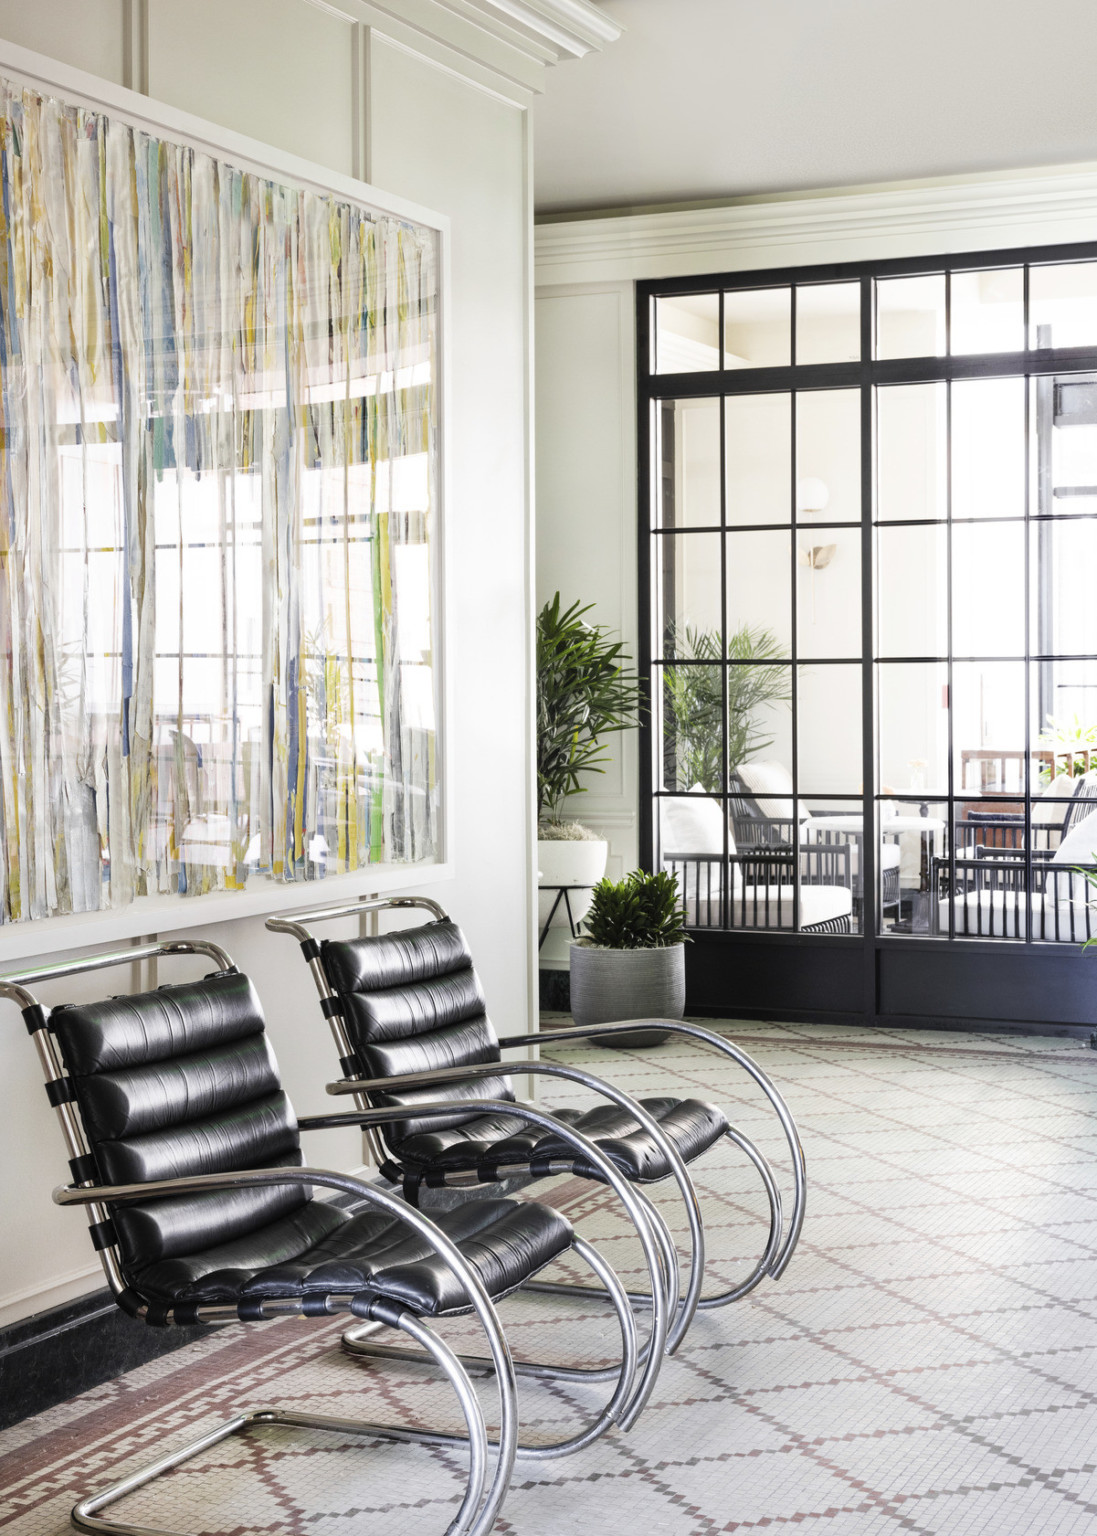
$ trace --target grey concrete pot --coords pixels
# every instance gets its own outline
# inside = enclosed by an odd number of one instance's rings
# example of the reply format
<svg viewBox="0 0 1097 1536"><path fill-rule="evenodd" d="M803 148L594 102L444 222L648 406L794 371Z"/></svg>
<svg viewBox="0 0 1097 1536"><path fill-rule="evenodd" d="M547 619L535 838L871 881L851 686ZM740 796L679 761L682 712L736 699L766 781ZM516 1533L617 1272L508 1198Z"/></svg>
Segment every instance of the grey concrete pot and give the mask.
<svg viewBox="0 0 1097 1536"><path fill-rule="evenodd" d="M685 1006L685 945L681 943L663 948L641 949L602 949L578 942L571 946L571 1013L578 1026L635 1019L654 1020L682 1020ZM620 1048L643 1048L663 1043L670 1033L656 1028L603 1037L600 1043Z"/></svg>

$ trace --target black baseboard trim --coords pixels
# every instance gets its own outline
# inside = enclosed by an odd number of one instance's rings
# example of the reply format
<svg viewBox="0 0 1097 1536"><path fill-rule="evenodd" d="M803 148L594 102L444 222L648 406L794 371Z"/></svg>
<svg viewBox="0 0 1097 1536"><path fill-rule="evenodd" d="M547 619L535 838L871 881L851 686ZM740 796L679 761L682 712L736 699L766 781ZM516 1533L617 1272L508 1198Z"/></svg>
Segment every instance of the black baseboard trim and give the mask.
<svg viewBox="0 0 1097 1536"><path fill-rule="evenodd" d="M82 1297L36 1314L0 1329L0 1428L4 1428L65 1401L134 1368L176 1350L208 1332L205 1327L154 1328L136 1323L119 1309L106 1287Z"/></svg>
<svg viewBox="0 0 1097 1536"><path fill-rule="evenodd" d="M570 1013L571 1002L570 995L570 974L569 970L544 968L539 970L539 1007L543 1010L557 1012Z"/></svg>

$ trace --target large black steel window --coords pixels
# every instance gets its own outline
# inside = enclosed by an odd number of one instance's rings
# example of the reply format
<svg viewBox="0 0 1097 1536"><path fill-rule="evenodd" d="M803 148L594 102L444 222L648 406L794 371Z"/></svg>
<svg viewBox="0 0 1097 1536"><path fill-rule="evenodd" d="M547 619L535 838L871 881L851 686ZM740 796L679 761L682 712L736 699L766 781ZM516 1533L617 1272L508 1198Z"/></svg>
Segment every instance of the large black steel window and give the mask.
<svg viewBox="0 0 1097 1536"><path fill-rule="evenodd" d="M643 648L652 706L643 754L650 862L676 870L696 933L879 949L882 944L1071 945L1096 929L1077 867L1094 861L1079 829L1097 804L1097 685L1097 247L1075 247L736 275L640 285L638 310ZM865 1007L879 1008L877 960L865 957Z"/></svg>

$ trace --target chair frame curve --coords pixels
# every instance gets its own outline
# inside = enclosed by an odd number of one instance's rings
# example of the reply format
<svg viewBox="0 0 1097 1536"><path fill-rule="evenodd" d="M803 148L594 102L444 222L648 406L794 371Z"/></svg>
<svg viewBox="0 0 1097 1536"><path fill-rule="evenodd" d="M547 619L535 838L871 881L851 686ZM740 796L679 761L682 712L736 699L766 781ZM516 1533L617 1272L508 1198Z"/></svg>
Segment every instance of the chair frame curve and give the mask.
<svg viewBox="0 0 1097 1536"><path fill-rule="evenodd" d="M226 1324L245 1320L232 1305L190 1306L181 1319L170 1308L162 1318L126 1282L109 1213L111 1204L186 1195L214 1189L236 1189L291 1184L327 1186L383 1211L410 1227L443 1259L462 1286L486 1337L500 1404L499 1440L490 1443L476 1395L464 1365L427 1323L404 1306L364 1293L275 1298L258 1303L258 1318L317 1314L345 1311L403 1332L430 1356L452 1386L465 1418L467 1436L440 1435L431 1431L269 1408L249 1409L108 1488L79 1500L70 1517L78 1529L115 1536L149 1536L149 1528L103 1519L98 1512L222 1440L254 1424L277 1423L406 1442L467 1445L469 1457L468 1476L460 1507L447 1528L447 1536L487 1536L502 1506L519 1449L516 1375L509 1347L487 1289L457 1246L428 1216L379 1187L336 1171L299 1166L212 1173L138 1184L103 1185L96 1182L94 1162L46 1010L30 988L35 984L146 959L182 955L211 957L221 972L237 973L227 951L207 940L154 942L0 976L0 997L17 1004L36 1046L48 1096L61 1124L73 1181L53 1191L57 1205L85 1207L107 1282L118 1304L130 1315L145 1322ZM619 1385L609 1406L577 1442L584 1444L624 1417L635 1378L637 1355L634 1320L619 1282L608 1264L578 1238L575 1247L614 1297L624 1338ZM496 1449L494 1473L488 1482L489 1445Z"/></svg>
<svg viewBox="0 0 1097 1536"><path fill-rule="evenodd" d="M681 1306L668 1335L667 1353L676 1351L697 1309L723 1306L748 1294L767 1276L777 1279L789 1262L803 1222L806 1187L805 1159L794 1120L775 1086L748 1055L713 1033L670 1021L659 1021L659 1027L693 1034L733 1058L761 1087L778 1115L792 1154L795 1191L792 1222L787 1236L783 1236L780 1194L768 1163L748 1139L729 1127L728 1139L748 1157L762 1181L770 1208L770 1236L759 1262L741 1283L713 1297L703 1298L704 1256L703 1220L693 1184L683 1159L661 1127L635 1100L601 1078L575 1069L528 1061L510 1067L514 1072L545 1073L569 1078L628 1110L664 1153L685 1205L690 1237L689 1278ZM267 919L267 929L295 937L307 961L344 1068L355 1064L355 1055L336 992L327 979L320 946L308 924L337 918L416 908L428 911L436 920L449 920L445 908L428 897L371 897L334 907L320 908ZM498 1075L499 1063L456 1068L370 1080L348 1077L328 1092L362 1093L420 1081L424 1085L475 1075ZM582 1038L619 1027L610 1025L499 1038L500 1052L532 1044ZM590 1288L531 1281L530 1289L562 1294L581 1292L594 1295ZM375 1138L370 1149L379 1166L387 1159L383 1148ZM652 1305L652 1295L629 1293L631 1302Z"/></svg>

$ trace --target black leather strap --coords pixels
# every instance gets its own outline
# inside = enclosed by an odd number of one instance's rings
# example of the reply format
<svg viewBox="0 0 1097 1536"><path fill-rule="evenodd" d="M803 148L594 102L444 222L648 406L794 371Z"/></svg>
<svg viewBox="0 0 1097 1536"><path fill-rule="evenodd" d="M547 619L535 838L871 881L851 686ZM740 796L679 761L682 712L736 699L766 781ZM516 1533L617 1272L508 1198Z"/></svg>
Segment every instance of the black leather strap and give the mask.
<svg viewBox="0 0 1097 1536"><path fill-rule="evenodd" d="M300 942L300 947L306 961L311 961L320 957L321 951L321 947L318 941L311 935Z"/></svg>
<svg viewBox="0 0 1097 1536"><path fill-rule="evenodd" d="M71 1080L67 1076L47 1082L45 1086L46 1095L51 1105L55 1108L62 1104L74 1101L75 1097L75 1091Z"/></svg>
<svg viewBox="0 0 1097 1536"><path fill-rule="evenodd" d="M78 1185L93 1182L98 1178L98 1172L94 1157L89 1154L84 1154L69 1160L69 1166L73 1184Z"/></svg>
<svg viewBox="0 0 1097 1536"><path fill-rule="evenodd" d="M117 1241L117 1234L113 1222L107 1218L107 1220L89 1225L89 1232L94 1247L99 1250L116 1245Z"/></svg>
<svg viewBox="0 0 1097 1536"><path fill-rule="evenodd" d="M358 1076L362 1070L356 1056L351 1055L340 1058L340 1067L345 1077L351 1077Z"/></svg>
<svg viewBox="0 0 1097 1536"><path fill-rule="evenodd" d="M349 1305L352 1313L357 1317L380 1321L391 1327L399 1327L399 1321L409 1309L401 1304L382 1297L374 1296L368 1293L359 1293L351 1298Z"/></svg>
<svg viewBox="0 0 1097 1536"><path fill-rule="evenodd" d="M321 999L321 1010L325 1017L329 1019L335 1016L341 1016L343 1012L343 1004L341 999L337 996L332 996Z"/></svg>
<svg viewBox="0 0 1097 1536"><path fill-rule="evenodd" d="M22 1014L29 1034L33 1034L48 1027L47 1015L41 1004L35 1003L22 1010Z"/></svg>

